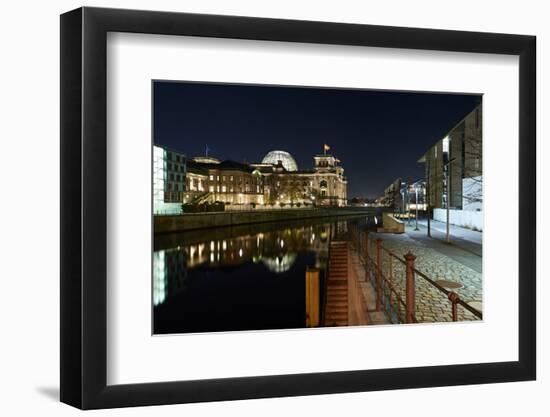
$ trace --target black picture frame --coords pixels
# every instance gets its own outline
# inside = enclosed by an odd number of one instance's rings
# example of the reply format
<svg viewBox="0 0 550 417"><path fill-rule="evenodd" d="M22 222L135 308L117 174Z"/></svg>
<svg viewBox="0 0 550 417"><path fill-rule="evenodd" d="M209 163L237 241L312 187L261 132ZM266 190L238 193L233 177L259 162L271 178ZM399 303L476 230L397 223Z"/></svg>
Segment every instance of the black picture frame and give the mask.
<svg viewBox="0 0 550 417"><path fill-rule="evenodd" d="M61 15L61 309L61 401L79 408L88 409L321 394L533 380L536 376L536 115L536 38L532 36L288 20L96 8L84 7ZM107 284L107 172L106 49L108 32L121 32L277 41L514 55L519 56L519 311L519 361L506 362L265 376L118 385L109 386L106 382L107 368Z"/></svg>

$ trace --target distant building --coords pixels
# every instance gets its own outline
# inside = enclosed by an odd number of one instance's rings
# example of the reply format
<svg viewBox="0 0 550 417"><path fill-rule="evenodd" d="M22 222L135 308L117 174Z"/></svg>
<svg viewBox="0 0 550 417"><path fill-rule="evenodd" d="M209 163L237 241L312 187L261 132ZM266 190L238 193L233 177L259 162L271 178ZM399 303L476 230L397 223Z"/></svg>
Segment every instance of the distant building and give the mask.
<svg viewBox="0 0 550 417"><path fill-rule="evenodd" d="M435 220L446 222L471 229L483 231L483 183L482 160L482 108L481 103L466 116L425 154L418 162L425 163L426 183L428 194L428 202L433 211L433 216Z"/></svg>
<svg viewBox="0 0 550 417"><path fill-rule="evenodd" d="M185 155L179 152L155 146L153 148L153 204L155 213L178 213L181 209L181 202L184 198L186 189L185 185L187 172Z"/></svg>
<svg viewBox="0 0 550 417"><path fill-rule="evenodd" d="M400 178L396 178L384 191L384 205L391 208L395 211L403 212L406 210L405 203L406 203L405 198L406 183Z"/></svg>
<svg viewBox="0 0 550 417"><path fill-rule="evenodd" d="M420 179L407 185L407 198L406 211L411 212L416 210L423 211L427 210L427 195L426 182L424 179Z"/></svg>
<svg viewBox="0 0 550 417"><path fill-rule="evenodd" d="M181 212L181 203L192 204L222 202L231 208L235 206L291 206L324 205L343 206L347 205L347 180L344 176L344 170L337 158L326 154L314 156L314 165L312 170L299 170L296 161L288 152L278 150L267 153L260 163L248 164L229 160L221 161L209 156L201 156L190 159L166 149L154 146L154 214ZM173 162L178 158L178 163ZM174 206L175 202L179 207Z"/></svg>
<svg viewBox="0 0 550 417"><path fill-rule="evenodd" d="M447 203L452 209L481 210L482 202L482 108L481 103L465 117L452 129L420 158L419 162L425 164L425 177L429 194L429 203L432 208L447 208Z"/></svg>

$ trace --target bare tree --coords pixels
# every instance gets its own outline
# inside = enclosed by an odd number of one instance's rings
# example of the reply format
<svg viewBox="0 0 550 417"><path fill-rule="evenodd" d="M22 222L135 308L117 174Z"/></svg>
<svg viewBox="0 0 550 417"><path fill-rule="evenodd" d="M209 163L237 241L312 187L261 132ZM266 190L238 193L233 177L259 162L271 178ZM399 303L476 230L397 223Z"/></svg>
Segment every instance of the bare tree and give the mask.
<svg viewBox="0 0 550 417"><path fill-rule="evenodd" d="M464 124L464 173L465 181L463 181L462 194L462 198L468 205L473 204L481 204L483 201L483 183L482 160L482 145L481 122L481 116L479 108L468 121L467 119Z"/></svg>

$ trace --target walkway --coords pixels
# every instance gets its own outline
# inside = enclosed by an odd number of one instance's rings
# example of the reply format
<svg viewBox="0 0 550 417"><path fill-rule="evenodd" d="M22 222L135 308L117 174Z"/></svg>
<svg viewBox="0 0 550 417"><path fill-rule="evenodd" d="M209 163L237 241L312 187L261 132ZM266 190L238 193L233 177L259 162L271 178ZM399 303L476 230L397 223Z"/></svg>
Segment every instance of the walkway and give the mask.
<svg viewBox="0 0 550 417"><path fill-rule="evenodd" d="M453 228L457 235L461 232L461 237L454 237L451 244L445 243L444 233L440 231L442 223L438 222L432 228L432 238L426 236L426 226L419 222L420 231L414 231L414 222L411 221L411 226L406 226L406 233L402 234L378 233L370 233L369 237L373 239L379 237L383 240L382 245L388 249L401 256L410 251L416 256L415 268L436 280L454 281L463 287L455 290L464 301L472 303L477 308L481 306L482 298L482 279L481 236L471 235L478 232L456 230L454 226ZM450 321L450 304L445 296L423 280L417 277L417 319L421 322ZM394 271L396 283L404 294L404 266L400 263L394 263ZM471 320L475 318L463 309L459 309L459 319ZM389 267L387 257L383 256L383 269L386 274ZM479 243L474 242L477 237Z"/></svg>
<svg viewBox="0 0 550 417"><path fill-rule="evenodd" d="M420 231L415 231L415 222L411 221L410 227L406 222L406 235L428 247L433 249L474 270L479 273L482 273L482 233L452 225L450 226L451 244L446 243L446 224L441 222L435 221L431 221L431 233L432 237L427 237L427 222L424 220L418 221Z"/></svg>

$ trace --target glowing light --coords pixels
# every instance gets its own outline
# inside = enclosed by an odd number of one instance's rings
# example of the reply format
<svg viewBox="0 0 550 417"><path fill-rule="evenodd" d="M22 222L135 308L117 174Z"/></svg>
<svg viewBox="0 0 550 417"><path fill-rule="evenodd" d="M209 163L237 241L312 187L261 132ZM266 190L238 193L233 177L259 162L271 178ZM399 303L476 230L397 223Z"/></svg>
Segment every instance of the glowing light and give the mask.
<svg viewBox="0 0 550 417"><path fill-rule="evenodd" d="M445 154L446 151L448 154L449 150L449 144L450 140L448 136L444 138L442 142L442 150Z"/></svg>
<svg viewBox="0 0 550 417"><path fill-rule="evenodd" d="M215 248L215 244L214 241L211 241L210 244L210 249L212 252Z"/></svg>
<svg viewBox="0 0 550 417"><path fill-rule="evenodd" d="M285 151L275 150L265 155L261 163L276 165L280 162L284 168L288 171L297 171L298 167L296 162L292 155Z"/></svg>
<svg viewBox="0 0 550 417"><path fill-rule="evenodd" d="M239 250L239 257L242 257L243 256L243 252L242 248L240 249Z"/></svg>
<svg viewBox="0 0 550 417"><path fill-rule="evenodd" d="M266 257L262 258L262 261L271 272L278 273L282 273L287 271L291 268L294 263L296 259L297 255L293 253L288 253L280 257Z"/></svg>
<svg viewBox="0 0 550 417"><path fill-rule="evenodd" d="M163 303L166 297L168 288L167 287L167 280L165 266L165 251L159 251L153 253L153 303L155 306Z"/></svg>
<svg viewBox="0 0 550 417"><path fill-rule="evenodd" d="M280 247L283 248L284 246L284 242L282 239L280 242Z"/></svg>

